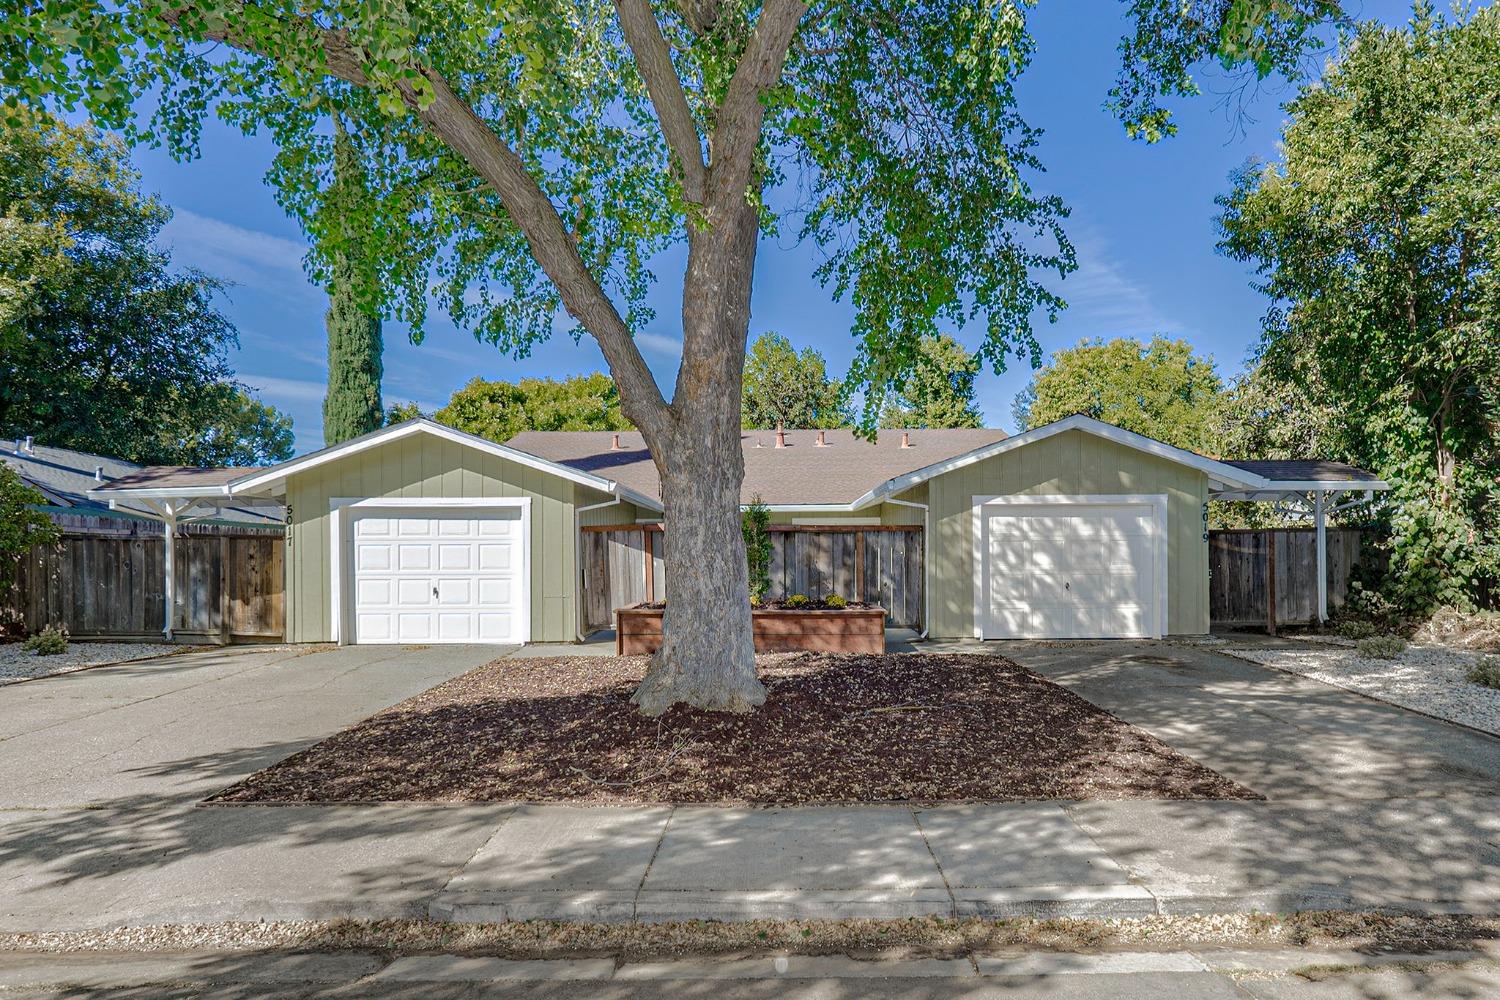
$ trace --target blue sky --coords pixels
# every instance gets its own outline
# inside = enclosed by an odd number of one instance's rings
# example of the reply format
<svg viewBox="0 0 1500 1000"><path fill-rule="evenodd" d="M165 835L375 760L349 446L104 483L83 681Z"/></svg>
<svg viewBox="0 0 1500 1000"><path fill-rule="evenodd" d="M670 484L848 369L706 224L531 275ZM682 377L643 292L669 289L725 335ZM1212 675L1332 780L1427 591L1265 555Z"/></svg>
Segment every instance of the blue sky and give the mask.
<svg viewBox="0 0 1500 1000"><path fill-rule="evenodd" d="M1078 250L1079 270L1055 286L1071 305L1055 326L1038 317L1038 336L1048 353L1088 337L1163 333L1188 339L1200 352L1212 354L1226 377L1240 369L1256 340L1265 299L1251 288L1248 269L1215 253L1214 197L1227 189L1229 173L1250 158L1274 158L1288 87L1270 82L1238 104L1244 115L1228 115L1215 92L1228 82L1206 72L1202 97L1176 105L1180 136L1154 146L1130 142L1102 104L1115 72L1122 5L1114 0L1043 0L1032 16L1038 54L1019 86L1023 114L1045 132L1039 151L1048 172L1033 179L1037 189L1061 195L1073 211L1067 229ZM294 418L298 452L322 447L321 406L325 376L324 292L307 282L299 264L305 245L297 226L282 213L260 178L272 155L269 144L210 122L199 160L179 164L154 149L135 152L146 186L177 212L162 236L179 264L194 266L233 282L221 305L239 329L241 346L232 359L242 381ZM384 391L388 401L415 401L430 411L473 376L508 379L581 373L605 367L593 344L559 336L517 362L437 317L421 345L411 345L401 327L387 323ZM811 247L764 242L755 277L751 335L770 329L822 351L839 374L852 357L851 310L811 278L816 259ZM677 369L681 256L669 253L659 263L655 323L640 335L644 352L667 392ZM988 425L1012 429L1011 402L1032 374L1023 362L1005 373L983 375L977 391ZM1404 3L1367 0L1355 13L1400 24L1410 11Z"/></svg>

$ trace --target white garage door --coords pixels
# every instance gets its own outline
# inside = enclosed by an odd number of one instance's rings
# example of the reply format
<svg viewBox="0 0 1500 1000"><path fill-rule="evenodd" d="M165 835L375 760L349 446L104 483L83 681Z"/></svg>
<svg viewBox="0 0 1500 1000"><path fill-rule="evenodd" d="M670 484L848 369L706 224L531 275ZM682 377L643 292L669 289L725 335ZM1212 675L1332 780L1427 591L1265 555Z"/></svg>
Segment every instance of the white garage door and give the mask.
<svg viewBox="0 0 1500 1000"><path fill-rule="evenodd" d="M983 567L978 600L982 638L1108 638L1148 637L1160 634L1158 611L1158 530L1155 507L1149 504L1067 504L1023 505L1001 504L981 507Z"/></svg>
<svg viewBox="0 0 1500 1000"><path fill-rule="evenodd" d="M528 612L523 577L525 567L522 511L513 507L478 510L375 510L359 512L352 520L353 640L357 643L419 643L524 642Z"/></svg>

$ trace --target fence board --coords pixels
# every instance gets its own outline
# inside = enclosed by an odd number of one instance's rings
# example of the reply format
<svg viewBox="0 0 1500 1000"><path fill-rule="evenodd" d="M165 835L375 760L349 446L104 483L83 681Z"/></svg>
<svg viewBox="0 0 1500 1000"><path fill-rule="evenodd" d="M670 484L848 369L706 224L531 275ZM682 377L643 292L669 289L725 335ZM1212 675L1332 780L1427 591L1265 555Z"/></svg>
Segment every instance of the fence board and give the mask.
<svg viewBox="0 0 1500 1000"><path fill-rule="evenodd" d="M1267 626L1271 592L1275 592L1275 622L1304 623L1317 619L1316 532L1311 527L1267 530L1216 530L1210 532L1210 616L1212 626ZM1357 528L1327 528L1328 604L1331 612L1344 604L1355 567L1379 556L1363 545L1363 532ZM1267 576L1274 564L1274 588Z"/></svg>
<svg viewBox="0 0 1500 1000"><path fill-rule="evenodd" d="M160 635L165 605L163 582L164 542L160 535L145 535L117 530L101 534L66 531L55 546L38 546L21 558L13 586L0 596L0 617L18 617L28 631L57 623L79 637L151 638ZM219 642L243 640L280 640L284 634L284 539L277 534L261 530L196 526L176 539L176 605L173 610L174 629L187 637Z"/></svg>
<svg viewBox="0 0 1500 1000"><path fill-rule="evenodd" d="M888 610L888 622L895 626L921 628L923 610L923 540L921 526L774 526L770 532L771 550L767 599L780 600L798 592L818 600L834 594L881 605ZM585 631L613 628L613 609L644 601L645 550L639 527L586 526L583 531L581 564ZM652 548L655 600L665 598L664 532L653 531L646 535Z"/></svg>

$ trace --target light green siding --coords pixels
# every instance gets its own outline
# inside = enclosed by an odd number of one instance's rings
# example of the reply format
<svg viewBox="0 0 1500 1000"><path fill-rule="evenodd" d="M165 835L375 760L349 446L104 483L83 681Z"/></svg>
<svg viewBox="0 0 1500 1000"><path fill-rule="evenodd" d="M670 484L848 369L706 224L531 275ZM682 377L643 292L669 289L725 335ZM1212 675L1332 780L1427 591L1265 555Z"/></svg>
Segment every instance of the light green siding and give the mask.
<svg viewBox="0 0 1500 1000"><path fill-rule="evenodd" d="M593 510L583 510L580 515L580 523L584 526L628 526L636 524L638 518L657 516L656 512L643 509L623 501ZM610 500L607 495L596 492L585 487L579 487L578 502L581 508Z"/></svg>
<svg viewBox="0 0 1500 1000"><path fill-rule="evenodd" d="M1202 508L1207 499L1207 476L1198 470L1074 429L935 477L927 483L932 510L931 565L928 578L931 589L932 636L970 637L974 630L973 497L995 495L1165 494L1168 498L1168 631L1173 634L1203 634L1209 630L1208 587L1208 547L1203 535Z"/></svg>
<svg viewBox="0 0 1500 1000"><path fill-rule="evenodd" d="M286 626L288 642L316 642L332 640L331 591L330 502L336 498L410 498L531 497L531 635L533 641L574 641L577 627L576 598L577 589L575 507L605 500L607 496L552 474L432 435L420 434L402 438L291 476L286 487L289 519L286 566Z"/></svg>

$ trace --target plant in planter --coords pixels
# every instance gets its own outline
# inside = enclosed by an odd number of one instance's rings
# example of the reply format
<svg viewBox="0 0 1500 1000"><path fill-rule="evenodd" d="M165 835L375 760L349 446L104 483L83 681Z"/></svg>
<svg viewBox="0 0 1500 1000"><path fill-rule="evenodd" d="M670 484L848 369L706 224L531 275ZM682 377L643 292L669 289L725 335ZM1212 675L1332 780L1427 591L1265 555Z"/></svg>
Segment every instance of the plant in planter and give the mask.
<svg viewBox="0 0 1500 1000"><path fill-rule="evenodd" d="M757 494L742 514L742 530L746 551L750 602L753 608L763 603L770 586L769 574L772 548L769 530L770 514L767 506Z"/></svg>

